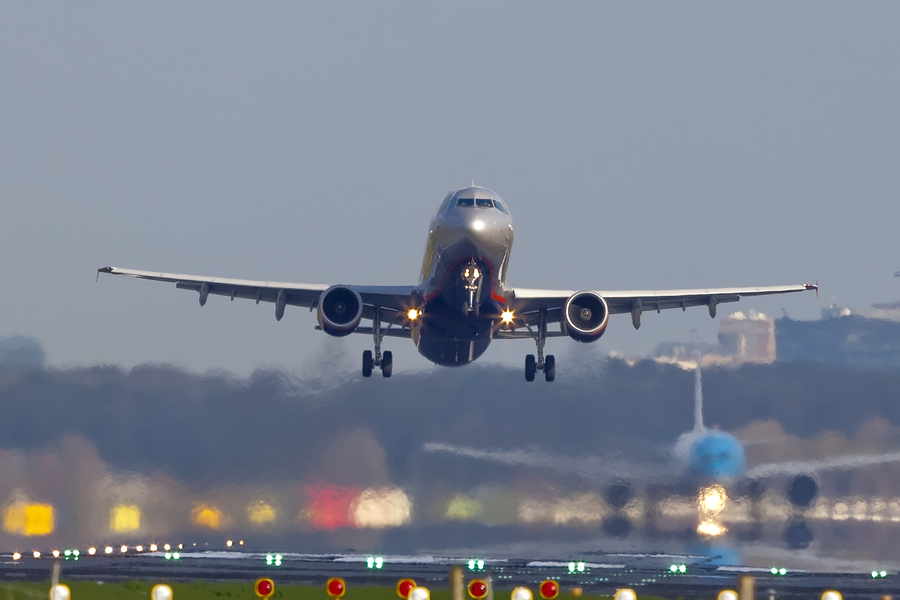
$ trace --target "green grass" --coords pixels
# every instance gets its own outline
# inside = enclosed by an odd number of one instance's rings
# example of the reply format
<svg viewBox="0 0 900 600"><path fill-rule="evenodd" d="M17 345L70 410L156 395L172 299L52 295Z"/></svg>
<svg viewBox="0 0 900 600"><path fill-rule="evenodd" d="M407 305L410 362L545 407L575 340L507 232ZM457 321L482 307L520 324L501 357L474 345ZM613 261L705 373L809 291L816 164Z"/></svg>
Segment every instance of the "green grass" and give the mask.
<svg viewBox="0 0 900 600"><path fill-rule="evenodd" d="M158 582L133 581L100 584L92 581L64 581L71 588L72 600L127 600L150 599L150 589ZM189 583L170 583L174 593L174 600L256 600L252 582L238 583L211 583L198 581ZM48 597L49 583L0 582L0 600L44 600ZM323 587L288 585L280 585L276 583L276 590L272 600L329 600ZM399 600L393 588L372 586L356 587L349 586L345 600ZM433 589L431 594L432 600L450 600L449 589ZM509 597L509 591L496 591L495 600L504 600ZM584 595L585 600L609 599L609 596ZM558 600L573 598L565 593L561 593Z"/></svg>

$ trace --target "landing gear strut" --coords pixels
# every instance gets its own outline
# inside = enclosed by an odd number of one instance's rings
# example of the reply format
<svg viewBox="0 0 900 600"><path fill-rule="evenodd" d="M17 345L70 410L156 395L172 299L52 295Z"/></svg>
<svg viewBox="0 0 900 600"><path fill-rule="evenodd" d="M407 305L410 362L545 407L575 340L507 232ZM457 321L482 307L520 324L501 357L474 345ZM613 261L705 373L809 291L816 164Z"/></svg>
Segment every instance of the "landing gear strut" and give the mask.
<svg viewBox="0 0 900 600"><path fill-rule="evenodd" d="M392 351L386 351L382 354L381 346L384 334L381 328L380 311L380 307L375 306L373 320L373 336L375 348L373 357L373 352L369 350L363 351L362 364L362 373L364 377L370 377L375 366L381 369L383 377L388 378L392 376ZM389 323L388 328L392 325Z"/></svg>
<svg viewBox="0 0 900 600"><path fill-rule="evenodd" d="M540 314L540 322L536 331L526 324L526 326L535 340L537 349L537 357L532 354L526 355L525 368L525 376L527 382L534 382L536 371L543 371L546 382L551 382L555 380L555 355L550 355L544 356L544 347L546 339L547 328L546 311L542 310Z"/></svg>

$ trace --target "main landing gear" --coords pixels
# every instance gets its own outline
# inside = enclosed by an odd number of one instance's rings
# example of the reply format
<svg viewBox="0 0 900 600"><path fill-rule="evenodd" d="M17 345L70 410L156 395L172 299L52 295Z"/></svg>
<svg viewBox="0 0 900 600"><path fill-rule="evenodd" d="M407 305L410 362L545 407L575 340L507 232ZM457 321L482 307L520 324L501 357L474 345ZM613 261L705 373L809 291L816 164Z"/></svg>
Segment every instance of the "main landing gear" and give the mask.
<svg viewBox="0 0 900 600"><path fill-rule="evenodd" d="M381 328L380 313L380 307L376 306L374 309L373 328L373 335L375 347L374 356L372 351L368 350L363 352L362 363L362 373L364 377L370 377L374 367L380 367L383 377L388 378L392 376L392 351L385 351L382 355L381 346L384 335Z"/></svg>
<svg viewBox="0 0 900 600"><path fill-rule="evenodd" d="M555 380L555 355L550 355L544 356L543 352L546 339L547 326L546 317L546 311L541 311L540 322L536 331L526 324L536 343L537 351L537 357L532 354L526 355L525 366L525 376L527 382L534 382L536 371L543 371L546 382L551 382Z"/></svg>

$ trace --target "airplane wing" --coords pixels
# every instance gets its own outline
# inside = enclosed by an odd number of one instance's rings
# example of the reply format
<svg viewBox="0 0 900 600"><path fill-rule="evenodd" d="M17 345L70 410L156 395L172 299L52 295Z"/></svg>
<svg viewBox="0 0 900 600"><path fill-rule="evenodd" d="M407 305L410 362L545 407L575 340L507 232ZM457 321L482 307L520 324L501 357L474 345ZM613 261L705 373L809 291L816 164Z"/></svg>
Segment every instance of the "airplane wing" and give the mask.
<svg viewBox="0 0 900 600"><path fill-rule="evenodd" d="M284 291L284 304L294 306L305 307L311 309L315 307L322 292L331 286L327 284L312 284L235 279L133 270L114 267L98 268L98 273L127 276L142 279L172 283L179 289L192 290L200 294L200 305L204 305L209 294L254 300L258 302L277 303L280 294ZM381 315L383 321L402 323L404 319L403 311L409 307L410 299L414 286L350 286L360 294L364 303L363 317L369 319L373 318L375 305L384 309Z"/></svg>
<svg viewBox="0 0 900 600"><path fill-rule="evenodd" d="M706 306L711 316L715 316L717 304L739 301L741 297L791 293L819 289L816 284L802 284L779 286L665 290L591 291L605 298L611 314L631 313L635 328L639 327L641 313L645 311L680 308L685 311L687 307ZM550 290L513 288L511 305L515 307L517 313L530 323L535 320L528 315L534 315L546 310L547 322L559 322L562 316L562 310L567 299L577 292L573 290Z"/></svg>
<svg viewBox="0 0 900 600"><path fill-rule="evenodd" d="M811 474L832 470L844 470L889 463L900 462L900 451L880 454L839 455L827 458L815 460L804 460L762 464L752 468L745 474L749 478L764 478L782 475Z"/></svg>

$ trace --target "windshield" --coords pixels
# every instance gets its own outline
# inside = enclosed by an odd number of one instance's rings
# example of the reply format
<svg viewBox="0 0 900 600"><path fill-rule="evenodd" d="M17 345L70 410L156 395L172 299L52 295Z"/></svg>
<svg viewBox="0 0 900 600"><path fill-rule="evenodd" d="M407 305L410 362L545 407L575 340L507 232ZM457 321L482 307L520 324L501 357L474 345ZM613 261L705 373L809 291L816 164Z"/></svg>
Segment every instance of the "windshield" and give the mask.
<svg viewBox="0 0 900 600"><path fill-rule="evenodd" d="M494 201L489 198L458 198L456 206L459 207L467 207L490 208L494 208Z"/></svg>

